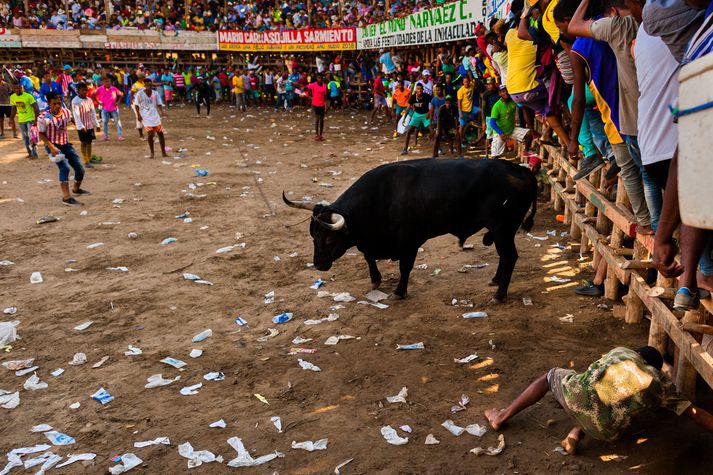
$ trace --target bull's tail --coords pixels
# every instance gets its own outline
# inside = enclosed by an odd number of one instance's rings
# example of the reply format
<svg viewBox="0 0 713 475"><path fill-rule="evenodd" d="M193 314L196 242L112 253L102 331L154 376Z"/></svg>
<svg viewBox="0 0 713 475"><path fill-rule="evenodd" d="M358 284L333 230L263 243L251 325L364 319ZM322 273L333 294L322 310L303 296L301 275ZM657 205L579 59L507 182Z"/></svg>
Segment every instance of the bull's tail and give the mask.
<svg viewBox="0 0 713 475"><path fill-rule="evenodd" d="M522 228L526 231L530 231L534 225L534 220L537 210L537 193L535 193L532 200L531 208L529 214L525 218L522 223Z"/></svg>

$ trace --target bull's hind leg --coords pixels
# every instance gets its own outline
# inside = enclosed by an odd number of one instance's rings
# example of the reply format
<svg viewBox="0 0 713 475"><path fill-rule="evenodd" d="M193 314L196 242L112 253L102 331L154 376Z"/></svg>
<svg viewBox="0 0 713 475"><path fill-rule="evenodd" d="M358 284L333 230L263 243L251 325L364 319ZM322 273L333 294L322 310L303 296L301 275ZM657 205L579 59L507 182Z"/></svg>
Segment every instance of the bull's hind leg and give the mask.
<svg viewBox="0 0 713 475"><path fill-rule="evenodd" d="M377 290L380 286L382 281L382 277L380 272L377 266L376 260L372 258L365 257L368 265L371 283L372 290Z"/></svg>
<svg viewBox="0 0 713 475"><path fill-rule="evenodd" d="M519 257L515 246L514 237L515 231L507 232L499 231L495 237L495 244L499 257L498 271L496 273L498 287L493 299L494 304L503 302L507 295L508 289L516 262Z"/></svg>
<svg viewBox="0 0 713 475"><path fill-rule="evenodd" d="M415 250L406 250L399 260L400 278L398 285L393 294L398 298L402 298L406 296L409 277L413 267L418 250L414 249Z"/></svg>

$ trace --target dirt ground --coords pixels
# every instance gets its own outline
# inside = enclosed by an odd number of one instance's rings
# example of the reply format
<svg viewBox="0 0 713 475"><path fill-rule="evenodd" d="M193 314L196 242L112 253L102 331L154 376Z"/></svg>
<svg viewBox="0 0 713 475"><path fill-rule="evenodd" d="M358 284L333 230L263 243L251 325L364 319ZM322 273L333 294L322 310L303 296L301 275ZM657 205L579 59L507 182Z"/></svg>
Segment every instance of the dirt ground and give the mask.
<svg viewBox="0 0 713 475"><path fill-rule="evenodd" d="M22 389L26 378L0 367L0 389L20 391L21 403L15 410L0 409L0 451L47 442L43 435L29 430L43 422L77 439L74 445L53 448L56 454L96 452L94 463L78 463L49 473L104 473L117 455L133 452L144 462L131 473L171 474L188 472L187 459L180 457L176 446L185 442L230 460L237 454L225 441L237 435L255 457L278 450L286 455L259 467L238 469L210 462L191 473L243 473L326 474L348 459L342 474L407 473L706 473L713 462L712 439L689 422L664 413L648 417L627 437L612 446L585 438L578 456L563 456L553 451L570 426L551 395L519 416L503 430L507 447L498 457L476 456L469 449L496 445L498 434L490 430L482 437L450 435L440 424L451 418L457 425L484 424L483 409L505 405L536 377L555 365L580 369L613 347L645 345L648 325L627 325L612 316L611 302L574 296L572 287L592 273L576 253L551 246L569 241L560 235L540 241L518 234L519 258L506 304L486 306L493 289L487 285L497 266L496 251L473 236L474 251L461 251L452 235L427 242L412 275L408 298L382 309L350 302L330 311L338 303L309 288L318 277L328 282L321 291L348 292L362 301L369 286L367 265L355 249L323 274L310 267L312 252L306 212L285 207L279 196L284 189L292 199L333 200L359 176L379 164L398 159L403 139L392 140L390 126L368 127L362 114L340 113L327 115L325 143L313 142L312 115L303 109L290 114L254 109L245 114L218 107L211 120L193 118L193 108L171 109L165 122L170 158L149 160L147 146L137 138L129 110L121 111L128 140L95 143L104 163L88 171L84 187L92 192L81 209L61 206L56 167L45 156L29 163L18 140L0 140L0 257L15 263L0 268L0 307L18 307L17 314L2 320L20 320L18 340L0 361L35 358L38 376L50 386L33 392ZM533 234L544 237L548 230L564 231L547 203L541 202ZM381 426L412 427L408 445L392 447L381 437ZM290 448L291 442L329 438L327 450L310 452ZM381 262L385 292L393 290L399 273L396 263ZM166 388L144 389L148 376L181 377ZM103 406L89 396L103 386L116 399ZM134 442L169 436L170 444L134 449ZM408 387L407 403L390 404L384 399ZM294 320L276 326L270 319L281 312L294 312ZM188 363L179 371L159 361L169 355ZM215 284L203 286L183 279L182 272L193 273ZM303 321L324 317L336 312L340 319L308 327ZM488 318L465 320L460 316L469 310L487 310ZM396 344L424 342L424 350L396 351ZM324 340L338 334L359 337L326 347ZM89 363L75 367L68 364L76 352L85 352ZM471 398L466 410L450 414L463 393ZM317 354L287 355L291 347L318 348ZM179 389L203 382L197 395L181 396ZM298 357L321 367L321 373L300 369ZM214 335L200 343L191 342L194 335L211 328ZM55 215L60 221L40 226L34 222L43 215ZM223 371L225 381L205 381L204 373ZM472 299L474 308L453 307L453 299ZM144 350L140 356L123 356L129 344ZM465 264L489 263L489 267L458 272ZM453 359L478 354L474 362L460 366ZM218 255L216 249L245 242L245 246ZM43 284L29 283L33 271L42 272ZM440 440L439 445L423 445L428 433ZM282 417L283 434L271 422L271 416ZM411 157L429 157L429 143ZM280 334L259 343L269 327ZM210 428L208 424L224 418L227 428ZM86 331L72 330L77 324L94 321ZM563 284L548 281L554 275L573 280ZM188 357L193 348L205 351L199 359ZM275 302L266 305L264 295L274 290ZM210 172L206 177L195 176L197 166ZM175 218L189 211L192 223ZM104 356L110 357L100 368L91 367ZM56 368L66 369L60 377L49 375ZM186 148L184 159L176 159L178 148ZM292 344L298 335L313 341ZM174 244L160 245L169 236L177 239ZM523 297L531 297L533 306L524 306ZM128 272L106 269L126 265ZM238 315L249 325L236 325ZM571 313L573 322L560 321Z"/></svg>

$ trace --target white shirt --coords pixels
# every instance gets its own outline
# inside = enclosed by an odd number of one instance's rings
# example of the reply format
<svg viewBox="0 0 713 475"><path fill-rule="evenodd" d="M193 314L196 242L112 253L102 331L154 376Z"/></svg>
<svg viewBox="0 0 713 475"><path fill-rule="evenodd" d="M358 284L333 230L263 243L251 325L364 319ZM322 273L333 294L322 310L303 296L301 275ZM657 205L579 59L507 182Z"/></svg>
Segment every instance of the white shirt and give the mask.
<svg viewBox="0 0 713 475"><path fill-rule="evenodd" d="M634 49L634 57L637 73L637 80L640 93L638 104L638 141L641 152L641 158L644 165L656 163L665 160L672 159L677 145L678 134L677 127L669 110L668 105L675 103L678 94L679 86L678 75L679 65L664 42L658 37L653 37L647 34L641 25L638 32Z"/></svg>
<svg viewBox="0 0 713 475"><path fill-rule="evenodd" d="M161 125L161 119L158 110L159 105L164 106L159 94L154 90L149 98L144 89L142 89L135 95L134 105L139 107L139 109L144 126L149 127L155 127Z"/></svg>

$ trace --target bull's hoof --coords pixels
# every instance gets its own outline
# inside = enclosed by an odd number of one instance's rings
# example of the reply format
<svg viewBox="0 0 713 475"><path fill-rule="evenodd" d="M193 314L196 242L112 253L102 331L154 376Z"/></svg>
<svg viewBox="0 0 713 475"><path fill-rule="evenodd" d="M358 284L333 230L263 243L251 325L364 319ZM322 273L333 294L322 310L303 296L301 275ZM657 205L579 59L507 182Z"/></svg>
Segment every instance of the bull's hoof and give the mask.
<svg viewBox="0 0 713 475"><path fill-rule="evenodd" d="M497 305L499 304L503 304L505 299L503 298L499 298L495 296L493 297L492 297L488 303L491 304Z"/></svg>
<svg viewBox="0 0 713 475"><path fill-rule="evenodd" d="M499 284L497 280L493 279L488 284L488 286L492 287L494 286L498 286Z"/></svg>
<svg viewBox="0 0 713 475"><path fill-rule="evenodd" d="M388 300L402 300L406 297L406 293L399 293L395 291L395 292L391 294L388 298Z"/></svg>
<svg viewBox="0 0 713 475"><path fill-rule="evenodd" d="M381 281L376 281L378 282L372 282L371 285L371 290L375 290L379 289L380 285L381 285Z"/></svg>

